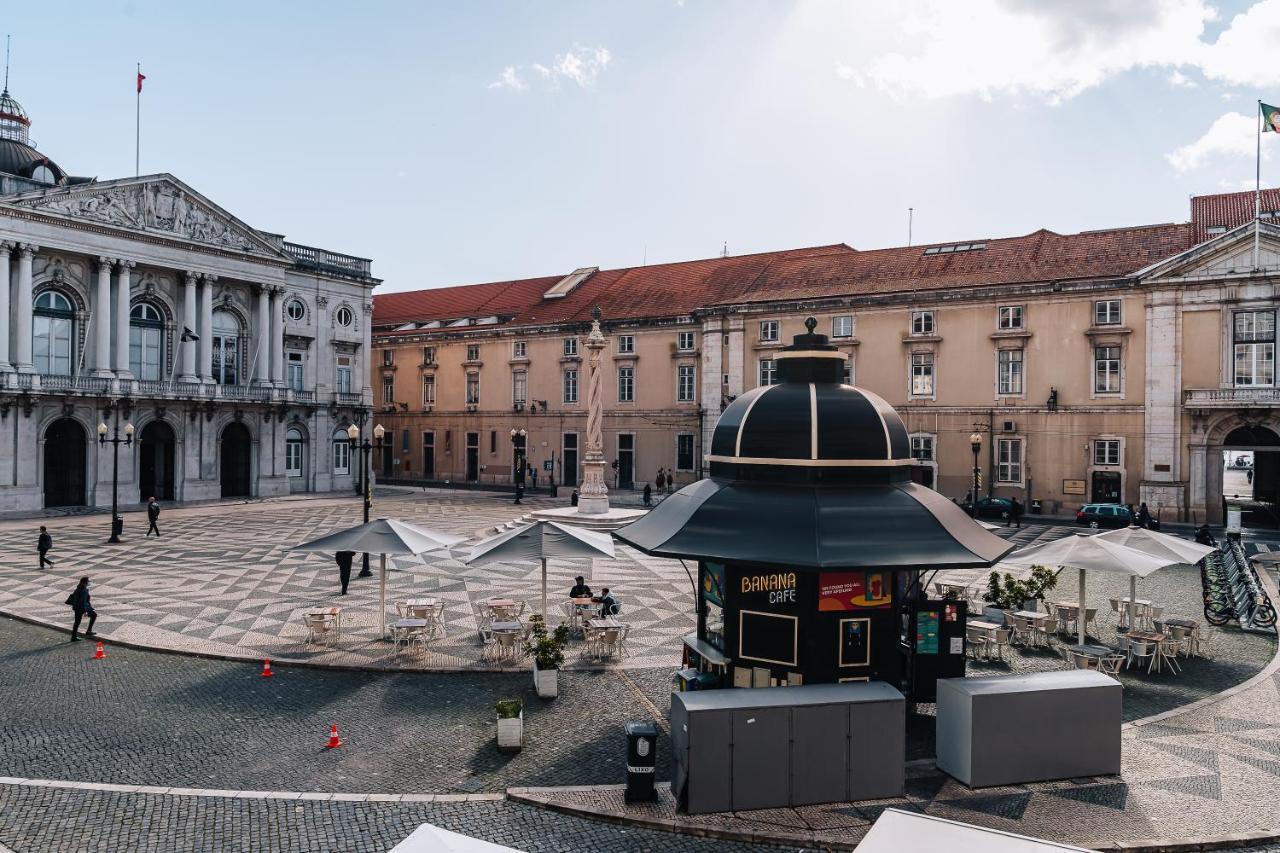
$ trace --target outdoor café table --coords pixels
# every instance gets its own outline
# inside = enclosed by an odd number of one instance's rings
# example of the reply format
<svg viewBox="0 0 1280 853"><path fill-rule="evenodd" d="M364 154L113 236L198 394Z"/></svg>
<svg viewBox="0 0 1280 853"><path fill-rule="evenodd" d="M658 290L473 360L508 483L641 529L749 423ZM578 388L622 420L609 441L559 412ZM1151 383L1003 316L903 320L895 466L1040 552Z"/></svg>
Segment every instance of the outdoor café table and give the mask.
<svg viewBox="0 0 1280 853"><path fill-rule="evenodd" d="M1157 672L1161 672L1163 661L1168 657L1165 653L1163 643L1167 638L1165 634L1148 631L1131 631L1125 635L1131 639L1154 644L1155 648L1151 670Z"/></svg>
<svg viewBox="0 0 1280 853"><path fill-rule="evenodd" d="M405 602L406 607L435 607L438 602L437 598L419 598L417 599L410 599Z"/></svg>
<svg viewBox="0 0 1280 853"><path fill-rule="evenodd" d="M959 599L966 598L968 589L966 585L940 582L935 582L934 586L938 593L943 596L952 595Z"/></svg>
<svg viewBox="0 0 1280 853"><path fill-rule="evenodd" d="M306 616L317 616L333 622L335 632L340 635L342 626L341 615L342 611L342 607L330 607L328 608L320 608L310 609L306 611Z"/></svg>
<svg viewBox="0 0 1280 853"><path fill-rule="evenodd" d="M1197 620L1184 617L1170 617L1163 619L1163 625L1185 628L1189 631L1190 645L1188 649L1188 655L1193 654L1198 654L1198 634L1199 624Z"/></svg>
<svg viewBox="0 0 1280 853"><path fill-rule="evenodd" d="M1036 611L1016 611L1013 615L1027 620L1032 623L1039 623L1048 618L1049 614ZM1035 642L1035 633L1033 630L1031 641L1033 645Z"/></svg>
<svg viewBox="0 0 1280 853"><path fill-rule="evenodd" d="M1085 655L1094 658L1103 659L1113 654L1117 654L1117 650L1111 647L1093 644L1087 644L1081 645L1077 644L1069 647L1070 651Z"/></svg>
<svg viewBox="0 0 1280 853"><path fill-rule="evenodd" d="M496 621L491 623L490 630L494 632L509 632L518 633L524 629L520 622L513 621Z"/></svg>
<svg viewBox="0 0 1280 853"><path fill-rule="evenodd" d="M621 626L617 619L611 615L607 617L596 617L588 620L588 626L594 628L617 628Z"/></svg>
<svg viewBox="0 0 1280 853"><path fill-rule="evenodd" d="M414 632L427 628L427 620L414 618L401 618L393 622L391 626L394 640L398 651L400 643L404 642L407 647Z"/></svg>

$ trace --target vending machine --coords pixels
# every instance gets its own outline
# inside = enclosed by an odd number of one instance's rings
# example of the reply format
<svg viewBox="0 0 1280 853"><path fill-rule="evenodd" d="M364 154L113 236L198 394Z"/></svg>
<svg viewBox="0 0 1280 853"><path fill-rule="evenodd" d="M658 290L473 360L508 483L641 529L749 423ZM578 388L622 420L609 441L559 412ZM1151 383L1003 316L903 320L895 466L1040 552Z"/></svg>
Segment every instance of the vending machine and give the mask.
<svg viewBox="0 0 1280 853"><path fill-rule="evenodd" d="M907 697L914 702L934 702L936 698L936 683L939 678L964 677L966 664L965 633L967 602L956 600L912 601L904 613L903 650L906 656L904 671Z"/></svg>

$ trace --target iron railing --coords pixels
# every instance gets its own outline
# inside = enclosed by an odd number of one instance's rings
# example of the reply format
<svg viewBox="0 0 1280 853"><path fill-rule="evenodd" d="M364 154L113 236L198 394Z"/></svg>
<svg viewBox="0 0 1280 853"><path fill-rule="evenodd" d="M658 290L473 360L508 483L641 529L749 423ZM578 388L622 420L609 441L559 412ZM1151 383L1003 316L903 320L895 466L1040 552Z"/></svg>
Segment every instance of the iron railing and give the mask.
<svg viewBox="0 0 1280 853"><path fill-rule="evenodd" d="M283 246L299 266L320 271L365 278L371 277L371 260L284 241Z"/></svg>

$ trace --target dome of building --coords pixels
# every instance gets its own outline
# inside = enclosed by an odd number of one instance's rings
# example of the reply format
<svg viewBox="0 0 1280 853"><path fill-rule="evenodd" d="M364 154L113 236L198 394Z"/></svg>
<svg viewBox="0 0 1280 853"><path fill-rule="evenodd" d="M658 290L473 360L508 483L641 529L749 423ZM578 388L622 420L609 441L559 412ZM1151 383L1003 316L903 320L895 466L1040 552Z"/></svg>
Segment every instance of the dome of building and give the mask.
<svg viewBox="0 0 1280 853"><path fill-rule="evenodd" d="M52 184L66 183L66 173L46 156L37 151L29 136L30 118L22 107L5 88L0 94L0 172L19 176L39 183Z"/></svg>
<svg viewBox="0 0 1280 853"><path fill-rule="evenodd" d="M826 336L812 333L817 322L811 318L805 322L809 333L799 335L776 356L780 383L753 389L734 401L722 414L714 430L709 458L711 476L792 481L830 482L871 475L875 479L893 478L886 469L900 469L905 476L913 463L907 429L898 413L875 393L841 383L846 356L828 343Z"/></svg>

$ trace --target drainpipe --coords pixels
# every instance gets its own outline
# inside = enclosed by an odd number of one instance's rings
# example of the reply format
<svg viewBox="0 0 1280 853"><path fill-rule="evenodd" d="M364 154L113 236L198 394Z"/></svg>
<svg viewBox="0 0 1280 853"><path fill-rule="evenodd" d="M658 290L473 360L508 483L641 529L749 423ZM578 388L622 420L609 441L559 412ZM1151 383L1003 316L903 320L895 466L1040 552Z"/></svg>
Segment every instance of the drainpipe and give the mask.
<svg viewBox="0 0 1280 853"><path fill-rule="evenodd" d="M988 498L993 496L994 485L996 473L996 434L994 430L994 409L988 409L988 434L990 438L989 445L989 474L987 483L987 487Z"/></svg>

